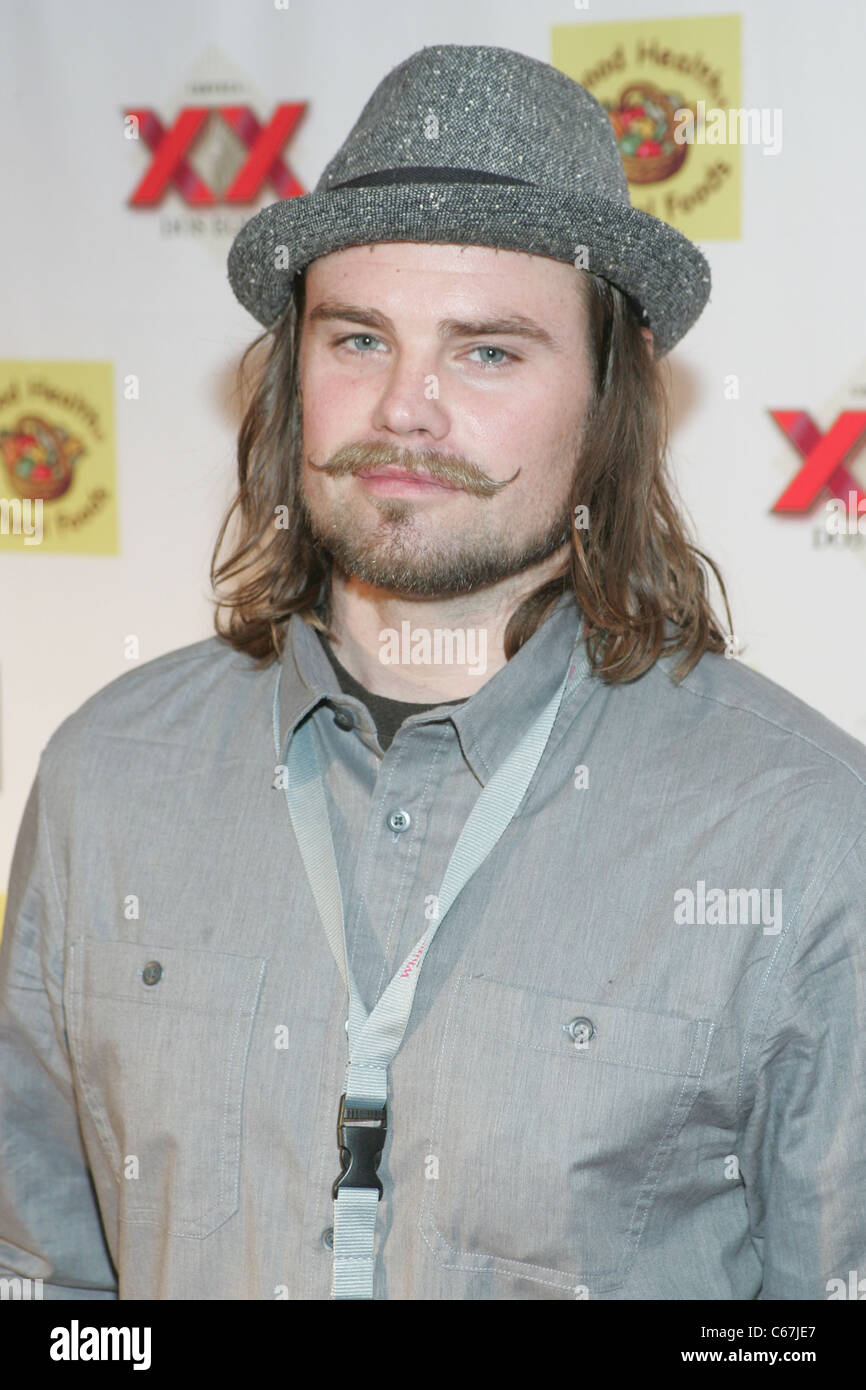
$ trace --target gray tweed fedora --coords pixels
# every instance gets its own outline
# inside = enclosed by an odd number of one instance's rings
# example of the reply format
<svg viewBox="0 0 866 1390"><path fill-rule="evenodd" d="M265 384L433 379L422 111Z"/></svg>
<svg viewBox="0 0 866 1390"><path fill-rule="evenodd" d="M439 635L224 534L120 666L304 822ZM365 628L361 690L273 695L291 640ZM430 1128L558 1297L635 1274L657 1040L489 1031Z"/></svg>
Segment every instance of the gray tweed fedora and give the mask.
<svg viewBox="0 0 866 1390"><path fill-rule="evenodd" d="M228 258L228 279L237 298L265 328L273 327L290 301L293 277L314 259L350 245L402 241L474 244L527 252L585 266L629 295L654 335L656 356L665 355L693 325L710 297L710 269L700 250L674 227L631 205L627 180L611 122L602 106L585 88L549 64L508 49L490 46L436 45L420 49L389 72L370 97L350 133L310 193L277 201L254 214L234 239Z"/></svg>

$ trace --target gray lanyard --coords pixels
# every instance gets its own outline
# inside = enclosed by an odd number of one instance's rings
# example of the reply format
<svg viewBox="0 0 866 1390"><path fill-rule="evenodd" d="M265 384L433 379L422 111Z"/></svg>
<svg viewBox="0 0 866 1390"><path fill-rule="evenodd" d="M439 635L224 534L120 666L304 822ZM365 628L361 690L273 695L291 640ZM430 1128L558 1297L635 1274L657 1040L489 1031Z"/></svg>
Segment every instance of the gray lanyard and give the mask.
<svg viewBox="0 0 866 1390"><path fill-rule="evenodd" d="M437 900L435 915L370 1012L361 1001L347 960L342 899L323 783L317 759L311 718L304 719L290 736L282 765L287 771L284 788L296 839L330 948L347 989L349 1063L338 1115L338 1143L342 1171L333 1186L334 1228L332 1299L373 1299L375 1225L382 1184L376 1172L386 1138L388 1070L404 1039L420 972L434 936L453 901L496 844L522 801L547 744L568 683L578 669L573 652L559 688L528 731L491 776L470 812L450 858ZM275 754L279 762L279 671L274 692L273 719Z"/></svg>

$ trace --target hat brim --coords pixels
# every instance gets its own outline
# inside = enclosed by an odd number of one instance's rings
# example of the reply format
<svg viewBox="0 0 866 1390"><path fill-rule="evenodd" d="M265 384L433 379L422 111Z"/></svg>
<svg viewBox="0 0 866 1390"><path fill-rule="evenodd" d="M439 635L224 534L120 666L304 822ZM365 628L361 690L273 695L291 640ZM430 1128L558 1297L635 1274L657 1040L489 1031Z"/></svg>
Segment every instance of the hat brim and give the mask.
<svg viewBox="0 0 866 1390"><path fill-rule="evenodd" d="M706 305L712 288L709 264L694 243L665 222L626 203L595 195L552 196L535 187L418 183L348 188L331 192L312 192L268 205L252 217L236 236L228 256L228 278L236 298L266 329L274 326L290 301L294 276L314 259L352 245L406 241L482 245L527 252L583 265L585 259L589 270L617 285L644 308L653 334L656 357L664 356L687 333Z"/></svg>

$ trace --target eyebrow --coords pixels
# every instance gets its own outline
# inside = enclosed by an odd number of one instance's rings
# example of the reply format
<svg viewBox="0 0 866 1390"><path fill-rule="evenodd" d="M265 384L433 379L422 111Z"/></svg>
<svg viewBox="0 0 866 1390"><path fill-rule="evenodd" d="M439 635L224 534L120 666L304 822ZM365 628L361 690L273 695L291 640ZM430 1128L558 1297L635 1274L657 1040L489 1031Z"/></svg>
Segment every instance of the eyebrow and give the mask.
<svg viewBox="0 0 866 1390"><path fill-rule="evenodd" d="M438 321L437 334L442 341L463 338L495 336L514 336L538 343L554 352L562 352L562 345L544 328L534 320L522 314L514 314L495 318L471 321L450 318ZM309 323L339 320L353 322L366 327L374 327L395 334L394 321L376 309L326 299L309 312Z"/></svg>

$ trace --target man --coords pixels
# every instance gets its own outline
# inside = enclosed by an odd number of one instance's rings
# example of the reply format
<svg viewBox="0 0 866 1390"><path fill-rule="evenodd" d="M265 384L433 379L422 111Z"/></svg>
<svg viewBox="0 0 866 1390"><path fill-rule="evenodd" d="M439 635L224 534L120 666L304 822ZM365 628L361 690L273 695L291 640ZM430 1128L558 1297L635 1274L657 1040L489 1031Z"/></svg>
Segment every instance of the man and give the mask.
<svg viewBox="0 0 866 1390"><path fill-rule="evenodd" d="M267 353L240 437L238 494L234 546L213 577L234 582L218 613L220 636L163 656L101 690L57 730L44 752L16 846L2 959L0 1260L4 1273L44 1279L46 1296L131 1299L828 1299L866 1266L864 748L787 692L730 658L736 639L711 614L703 569L666 486L662 358L696 320L710 291L706 261L678 232L632 208L611 127L594 98L553 68L506 49L442 46L422 50L385 77L314 192L261 211L239 234L229 260L233 289L267 329Z"/></svg>

